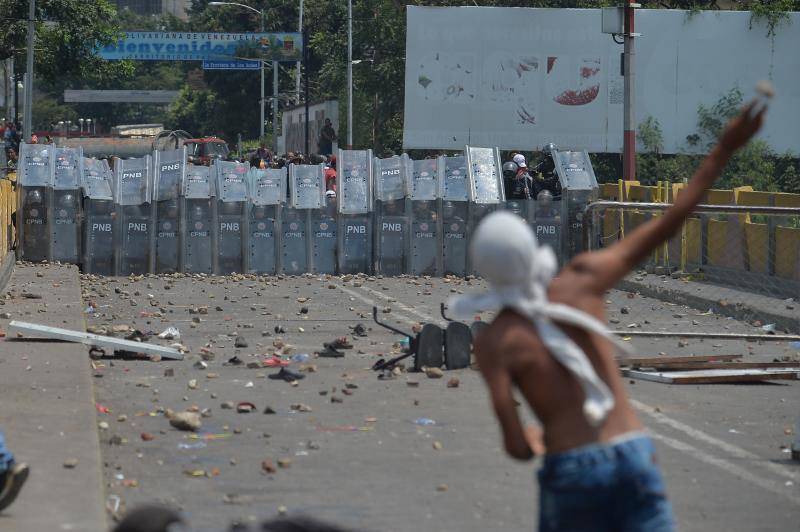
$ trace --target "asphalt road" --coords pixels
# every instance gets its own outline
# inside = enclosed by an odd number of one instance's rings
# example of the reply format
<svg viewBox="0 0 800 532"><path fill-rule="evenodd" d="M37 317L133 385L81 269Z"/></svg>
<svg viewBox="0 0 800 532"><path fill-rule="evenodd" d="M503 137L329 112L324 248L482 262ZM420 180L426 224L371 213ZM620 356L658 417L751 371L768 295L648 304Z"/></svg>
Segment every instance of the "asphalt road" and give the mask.
<svg viewBox="0 0 800 532"><path fill-rule="evenodd" d="M380 316L407 330L416 322L439 321L438 304L454 292L472 288L462 280L328 278L308 276L280 278L191 278L83 279L83 298L96 304L96 312L87 315L87 325L125 325L157 333L172 325L180 330L182 343L191 349L183 362L97 359L94 382L100 420L109 425L99 430L110 507L119 496L120 512L144 502L160 501L181 508L195 530L222 531L234 520L251 521L275 516L280 512L303 513L360 530L389 531L535 530L538 507L534 476L535 466L506 459L479 374L471 369L447 372L441 380L407 372L391 380L380 380L369 368L380 355L391 355L400 337L371 323L371 305L392 308ZM787 452L799 414L800 382L757 385L668 385L632 380L627 386L642 419L655 438L680 530L797 530L800 513L800 469ZM621 292L607 296L612 327L648 330L761 331L752 325ZM734 341L633 338L632 343L642 356L741 353L746 360L799 359L798 351L784 344ZM310 353L315 370L295 385L266 378L278 369L256 367L281 341L291 346L291 354ZM350 338L354 346L342 359L314 358L313 352L359 323L369 327L367 338ZM209 410L198 435L172 429L162 409L184 410L193 407ZM257 411L245 414L223 407L224 403L253 402ZM214 355L206 369L195 368L203 348ZM416 425L418 418L433 418L435 426ZM189 314L197 306L208 306L208 314ZM236 336L246 339L247 347L235 347ZM245 364L225 365L236 354ZM447 387L453 376L461 381L458 387ZM297 411L300 403L311 411Z"/></svg>

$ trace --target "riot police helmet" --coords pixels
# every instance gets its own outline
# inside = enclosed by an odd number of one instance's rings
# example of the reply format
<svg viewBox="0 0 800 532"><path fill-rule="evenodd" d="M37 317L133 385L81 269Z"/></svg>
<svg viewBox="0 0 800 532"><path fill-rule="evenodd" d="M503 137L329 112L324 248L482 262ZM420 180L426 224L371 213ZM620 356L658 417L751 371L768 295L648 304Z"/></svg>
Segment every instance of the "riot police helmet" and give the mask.
<svg viewBox="0 0 800 532"><path fill-rule="evenodd" d="M32 205L37 204L41 204L43 201L43 197L41 191L35 189L31 190L27 193L26 200L27 203Z"/></svg>
<svg viewBox="0 0 800 532"><path fill-rule="evenodd" d="M553 142L549 143L545 146L544 151L545 153L551 156L554 156L556 151L558 150L558 148Z"/></svg>
<svg viewBox="0 0 800 532"><path fill-rule="evenodd" d="M540 208L549 208L553 201L553 194L548 190L543 190L537 194L537 202Z"/></svg>
<svg viewBox="0 0 800 532"><path fill-rule="evenodd" d="M506 178L514 178L516 175L519 167L516 163L512 161L507 161L509 162L504 163L502 168L503 176Z"/></svg>

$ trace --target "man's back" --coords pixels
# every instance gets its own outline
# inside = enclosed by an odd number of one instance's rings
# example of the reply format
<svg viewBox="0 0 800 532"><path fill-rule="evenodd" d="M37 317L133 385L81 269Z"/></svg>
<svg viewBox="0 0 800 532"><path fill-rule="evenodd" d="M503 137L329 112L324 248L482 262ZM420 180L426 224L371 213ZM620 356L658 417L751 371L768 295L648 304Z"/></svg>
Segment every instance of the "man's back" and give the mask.
<svg viewBox="0 0 800 532"><path fill-rule="evenodd" d="M514 311L504 309L476 341L476 354L481 365L481 353L493 352L491 361L482 360L487 363L504 365L511 377L543 425L545 444L548 452L557 452L590 443L607 441L623 433L641 429L641 425L633 412L625 395L622 381L614 361L614 348L607 340L581 329L567 325L557 325L584 351L599 377L608 385L615 399L615 406L601 426L593 427L587 422L583 409L585 396L580 385L573 375L548 352L532 322ZM593 293L587 281L590 277L593 259L590 254L584 254L568 264L552 282L548 290L548 300L553 303L561 303L584 312L605 322L605 311L603 297Z"/></svg>

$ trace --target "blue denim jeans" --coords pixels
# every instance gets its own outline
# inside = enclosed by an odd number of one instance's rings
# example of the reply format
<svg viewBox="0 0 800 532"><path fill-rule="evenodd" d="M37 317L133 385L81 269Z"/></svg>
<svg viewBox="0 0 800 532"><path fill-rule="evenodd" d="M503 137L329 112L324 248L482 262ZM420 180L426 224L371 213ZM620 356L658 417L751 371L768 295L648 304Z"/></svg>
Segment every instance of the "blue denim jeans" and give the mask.
<svg viewBox="0 0 800 532"><path fill-rule="evenodd" d="M632 434L614 443L590 445L546 456L538 475L540 486L540 532L612 531L617 532L669 532L674 528L671 506L665 495L664 483L656 463L653 443L649 437L639 434Z"/></svg>
<svg viewBox="0 0 800 532"><path fill-rule="evenodd" d="M3 433L0 430L0 475L6 471L11 468L14 463L14 458L10 451L6 447Z"/></svg>

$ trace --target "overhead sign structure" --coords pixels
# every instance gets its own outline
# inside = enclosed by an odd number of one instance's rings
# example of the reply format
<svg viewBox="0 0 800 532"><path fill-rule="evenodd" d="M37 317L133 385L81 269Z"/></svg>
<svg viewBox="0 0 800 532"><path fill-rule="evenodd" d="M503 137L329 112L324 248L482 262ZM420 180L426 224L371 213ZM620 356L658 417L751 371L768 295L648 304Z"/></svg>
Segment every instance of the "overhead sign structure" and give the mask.
<svg viewBox="0 0 800 532"><path fill-rule="evenodd" d="M240 58L243 53L253 53L260 59L274 61L289 61L294 62L302 60L303 41L302 34L297 32L275 33L204 33L182 32L126 32L124 37L116 42L98 48L97 53L101 58L109 60L164 60L168 61L185 60L228 60Z"/></svg>
<svg viewBox="0 0 800 532"><path fill-rule="evenodd" d="M407 23L403 146L407 149L462 149L463 145L496 146L506 150L537 150L552 142L562 149L596 152L621 152L623 145L623 79L620 69L621 46L604 33L601 9L554 9L459 7L440 8L408 6ZM777 151L796 150L800 117L800 13L787 13L789 21L768 38L764 23L752 19L750 12L706 11L695 13L679 10L643 9L636 13L636 31L643 35L636 40L635 69L636 73L635 114L639 125L649 117L657 119L663 136L663 153L696 153L705 150L705 145L692 145L687 138L698 133L698 106L710 108L723 96L738 88L747 102L753 95L757 81L769 78L777 93L770 105L769 118L759 136Z"/></svg>
<svg viewBox="0 0 800 532"><path fill-rule="evenodd" d="M259 70L261 63L260 61L234 60L204 60L202 64L203 70Z"/></svg>
<svg viewBox="0 0 800 532"><path fill-rule="evenodd" d="M122 103L144 103L165 104L170 103L178 97L179 91L161 90L72 90L68 89L64 91L64 101L70 103L92 103L99 102Z"/></svg>

